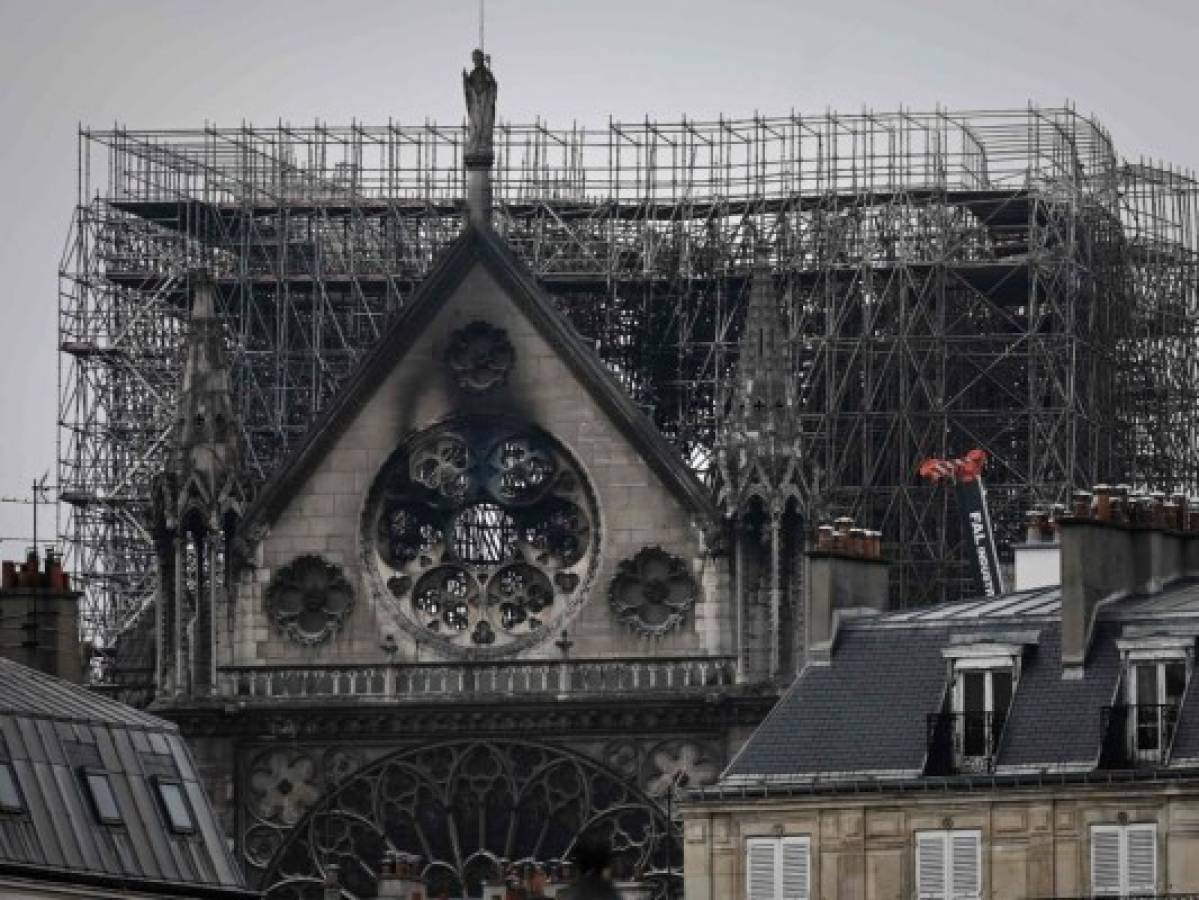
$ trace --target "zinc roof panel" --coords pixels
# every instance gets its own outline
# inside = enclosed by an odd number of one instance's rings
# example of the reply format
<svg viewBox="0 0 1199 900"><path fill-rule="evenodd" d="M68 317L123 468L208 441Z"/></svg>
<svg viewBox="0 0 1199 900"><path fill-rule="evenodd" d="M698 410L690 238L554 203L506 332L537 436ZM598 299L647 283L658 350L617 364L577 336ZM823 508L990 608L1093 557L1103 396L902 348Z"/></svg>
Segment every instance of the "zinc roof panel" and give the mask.
<svg viewBox="0 0 1199 900"><path fill-rule="evenodd" d="M40 779L34 765L27 759L13 760L13 766L29 811L30 818L38 836L38 845L40 853L37 861L45 864L62 865L60 861L67 858L59 828L67 828L66 823L54 819L46 799Z"/></svg>
<svg viewBox="0 0 1199 900"><path fill-rule="evenodd" d="M91 810L84 803L77 774L62 766L50 766L42 763L38 768L46 774L41 783L46 784L45 795L52 806L52 815L57 827L60 822L64 823L59 831L66 857L55 864L62 867L80 867L91 871L112 873L114 868L109 860L104 857L98 844L94 826L95 820Z"/></svg>
<svg viewBox="0 0 1199 900"><path fill-rule="evenodd" d="M130 789L139 813L140 821L145 824L147 839L139 849L144 858L144 868L147 873L157 873L153 876L172 881L176 876L176 870L169 843L169 837L161 821L157 806L157 800L152 794L154 787L145 777L131 780Z"/></svg>
<svg viewBox="0 0 1199 900"><path fill-rule="evenodd" d="M136 773L131 777L121 774L110 774L110 783L122 814L126 832L135 850L131 850L132 858L125 864L134 867L128 870L145 876L173 880L171 870L162 870L157 863L152 848L155 834L160 830L153 808L139 799L139 794L144 793L144 780Z"/></svg>
<svg viewBox="0 0 1199 900"><path fill-rule="evenodd" d="M196 778L190 757L175 726L74 686L0 659L0 728L29 809L26 821L30 837L22 844L19 833L0 834L0 862L31 862L64 870L185 884L218 883L227 887L242 887L243 883ZM145 771L139 750L172 754L185 782L199 830L191 836L175 836L161 814L154 788ZM123 825L104 825L97 820L78 770L82 766L98 766L106 770ZM48 702L39 702L38 694L48 694Z"/></svg>
<svg viewBox="0 0 1199 900"><path fill-rule="evenodd" d="M104 721L157 730L176 731L175 726L157 717L132 708L82 687L23 666L11 660L0 658L0 714L5 713L63 720Z"/></svg>
<svg viewBox="0 0 1199 900"><path fill-rule="evenodd" d="M217 831L208 798L193 777L189 777L182 782L193 814L196 819L200 833L203 837L205 846L223 846L223 838ZM237 878L228 856L224 854L208 854L211 863L214 880L219 883L229 883Z"/></svg>

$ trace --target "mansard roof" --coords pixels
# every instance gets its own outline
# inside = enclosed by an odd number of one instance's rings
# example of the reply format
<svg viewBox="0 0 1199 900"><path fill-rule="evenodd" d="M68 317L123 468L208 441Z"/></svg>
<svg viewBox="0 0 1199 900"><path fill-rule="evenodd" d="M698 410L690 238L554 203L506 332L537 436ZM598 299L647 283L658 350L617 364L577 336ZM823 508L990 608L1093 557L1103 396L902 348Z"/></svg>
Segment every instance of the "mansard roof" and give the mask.
<svg viewBox="0 0 1199 900"><path fill-rule="evenodd" d="M1153 596L1131 596L1102 608L1081 677L1064 677L1061 656L1061 590L1053 587L850 620L842 625L830 664L807 666L723 774L720 785L805 785L831 789L852 784L900 785L922 777L928 757L928 715L941 711L949 681L946 650L964 642L1022 645L1021 672L1002 733L991 778L1017 777L1027 773L1088 775L1098 768L1103 744L1103 708L1116 703L1122 665L1117 640L1130 634L1166 632L1199 635L1199 582L1178 581ZM1191 688L1183 699L1167 769L1180 771L1199 763L1199 692ZM705 797L719 792L720 786L705 791Z"/></svg>
<svg viewBox="0 0 1199 900"><path fill-rule="evenodd" d="M260 492L244 517L247 532L273 521L377 387L421 336L439 309L475 265L482 265L558 352L601 407L673 493L697 517L702 528L718 520L719 515L709 493L645 413L634 402L590 346L584 342L525 265L492 230L470 225L446 250L410 300L311 426L305 438Z"/></svg>
<svg viewBox="0 0 1199 900"><path fill-rule="evenodd" d="M202 787L191 756L175 725L65 681L0 657L0 759L15 780L24 808L0 813L0 884L56 885L64 894L111 890L122 895L239 898L258 895L246 890ZM171 829L158 790L159 780L179 785L191 815L192 831ZM102 824L83 780L83 772L103 773L110 787L117 820Z"/></svg>

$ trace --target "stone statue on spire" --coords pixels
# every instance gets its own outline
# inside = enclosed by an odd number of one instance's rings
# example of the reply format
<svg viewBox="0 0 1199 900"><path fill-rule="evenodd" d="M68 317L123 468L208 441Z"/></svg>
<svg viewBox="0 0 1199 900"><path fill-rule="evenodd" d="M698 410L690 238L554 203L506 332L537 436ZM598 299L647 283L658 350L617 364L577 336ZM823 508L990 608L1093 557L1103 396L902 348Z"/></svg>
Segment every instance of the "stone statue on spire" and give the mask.
<svg viewBox="0 0 1199 900"><path fill-rule="evenodd" d="M494 156L493 136L497 90L497 83L489 68L490 57L485 56L481 49L475 49L472 55L474 66L472 72L463 71L463 83L468 116L468 128L466 150L468 162L473 159L490 164Z"/></svg>

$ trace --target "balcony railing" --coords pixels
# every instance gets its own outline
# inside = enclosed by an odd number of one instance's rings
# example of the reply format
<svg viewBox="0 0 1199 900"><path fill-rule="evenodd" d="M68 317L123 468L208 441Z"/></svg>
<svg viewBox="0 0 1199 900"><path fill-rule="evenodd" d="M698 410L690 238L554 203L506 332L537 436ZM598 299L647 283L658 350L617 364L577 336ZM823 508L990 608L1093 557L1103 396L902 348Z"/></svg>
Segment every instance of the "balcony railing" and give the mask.
<svg viewBox="0 0 1199 900"><path fill-rule="evenodd" d="M580 694L620 694L650 691L697 691L732 685L735 680L735 657L699 657L651 660L627 658L551 661L503 661L471 664L451 663L384 664L353 666L322 665L222 667L218 673L218 694L229 699L293 699L328 697L409 700L459 698L500 695L508 697Z"/></svg>
<svg viewBox="0 0 1199 900"><path fill-rule="evenodd" d="M927 716L928 753L925 775L947 775L963 773L988 773L993 771L1006 714L997 712L963 712L959 713L934 713Z"/></svg>
<svg viewBox="0 0 1199 900"><path fill-rule="evenodd" d="M1103 707L1101 715L1102 742L1100 766L1104 768L1131 768L1141 766L1158 766L1166 764L1178 720L1179 704L1133 704Z"/></svg>

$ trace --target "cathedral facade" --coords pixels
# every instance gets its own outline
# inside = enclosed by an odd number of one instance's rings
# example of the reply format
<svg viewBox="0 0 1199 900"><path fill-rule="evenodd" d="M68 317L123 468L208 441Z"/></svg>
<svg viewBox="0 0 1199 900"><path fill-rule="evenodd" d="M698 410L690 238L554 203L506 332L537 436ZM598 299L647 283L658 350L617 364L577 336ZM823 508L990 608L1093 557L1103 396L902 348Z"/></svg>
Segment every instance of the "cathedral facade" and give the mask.
<svg viewBox="0 0 1199 900"><path fill-rule="evenodd" d="M373 897L386 853L415 854L432 896L475 896L510 863L564 860L580 837L596 837L615 849L620 878L662 884L682 854L666 810L680 788L713 782L796 670L803 648L797 568L801 516L775 481L786 481L785 386L747 371L735 398L739 432L728 435L719 490L701 483L484 219L468 226L280 471L256 492L242 483L220 324L212 312L212 285L200 271L192 275L192 316L172 462L156 486L155 533L159 549L160 591L155 611L155 710L181 724L250 881L276 896L317 896L334 865L343 891ZM759 342L749 366L767 364L771 289L764 266L755 285L760 303L745 338Z"/></svg>

